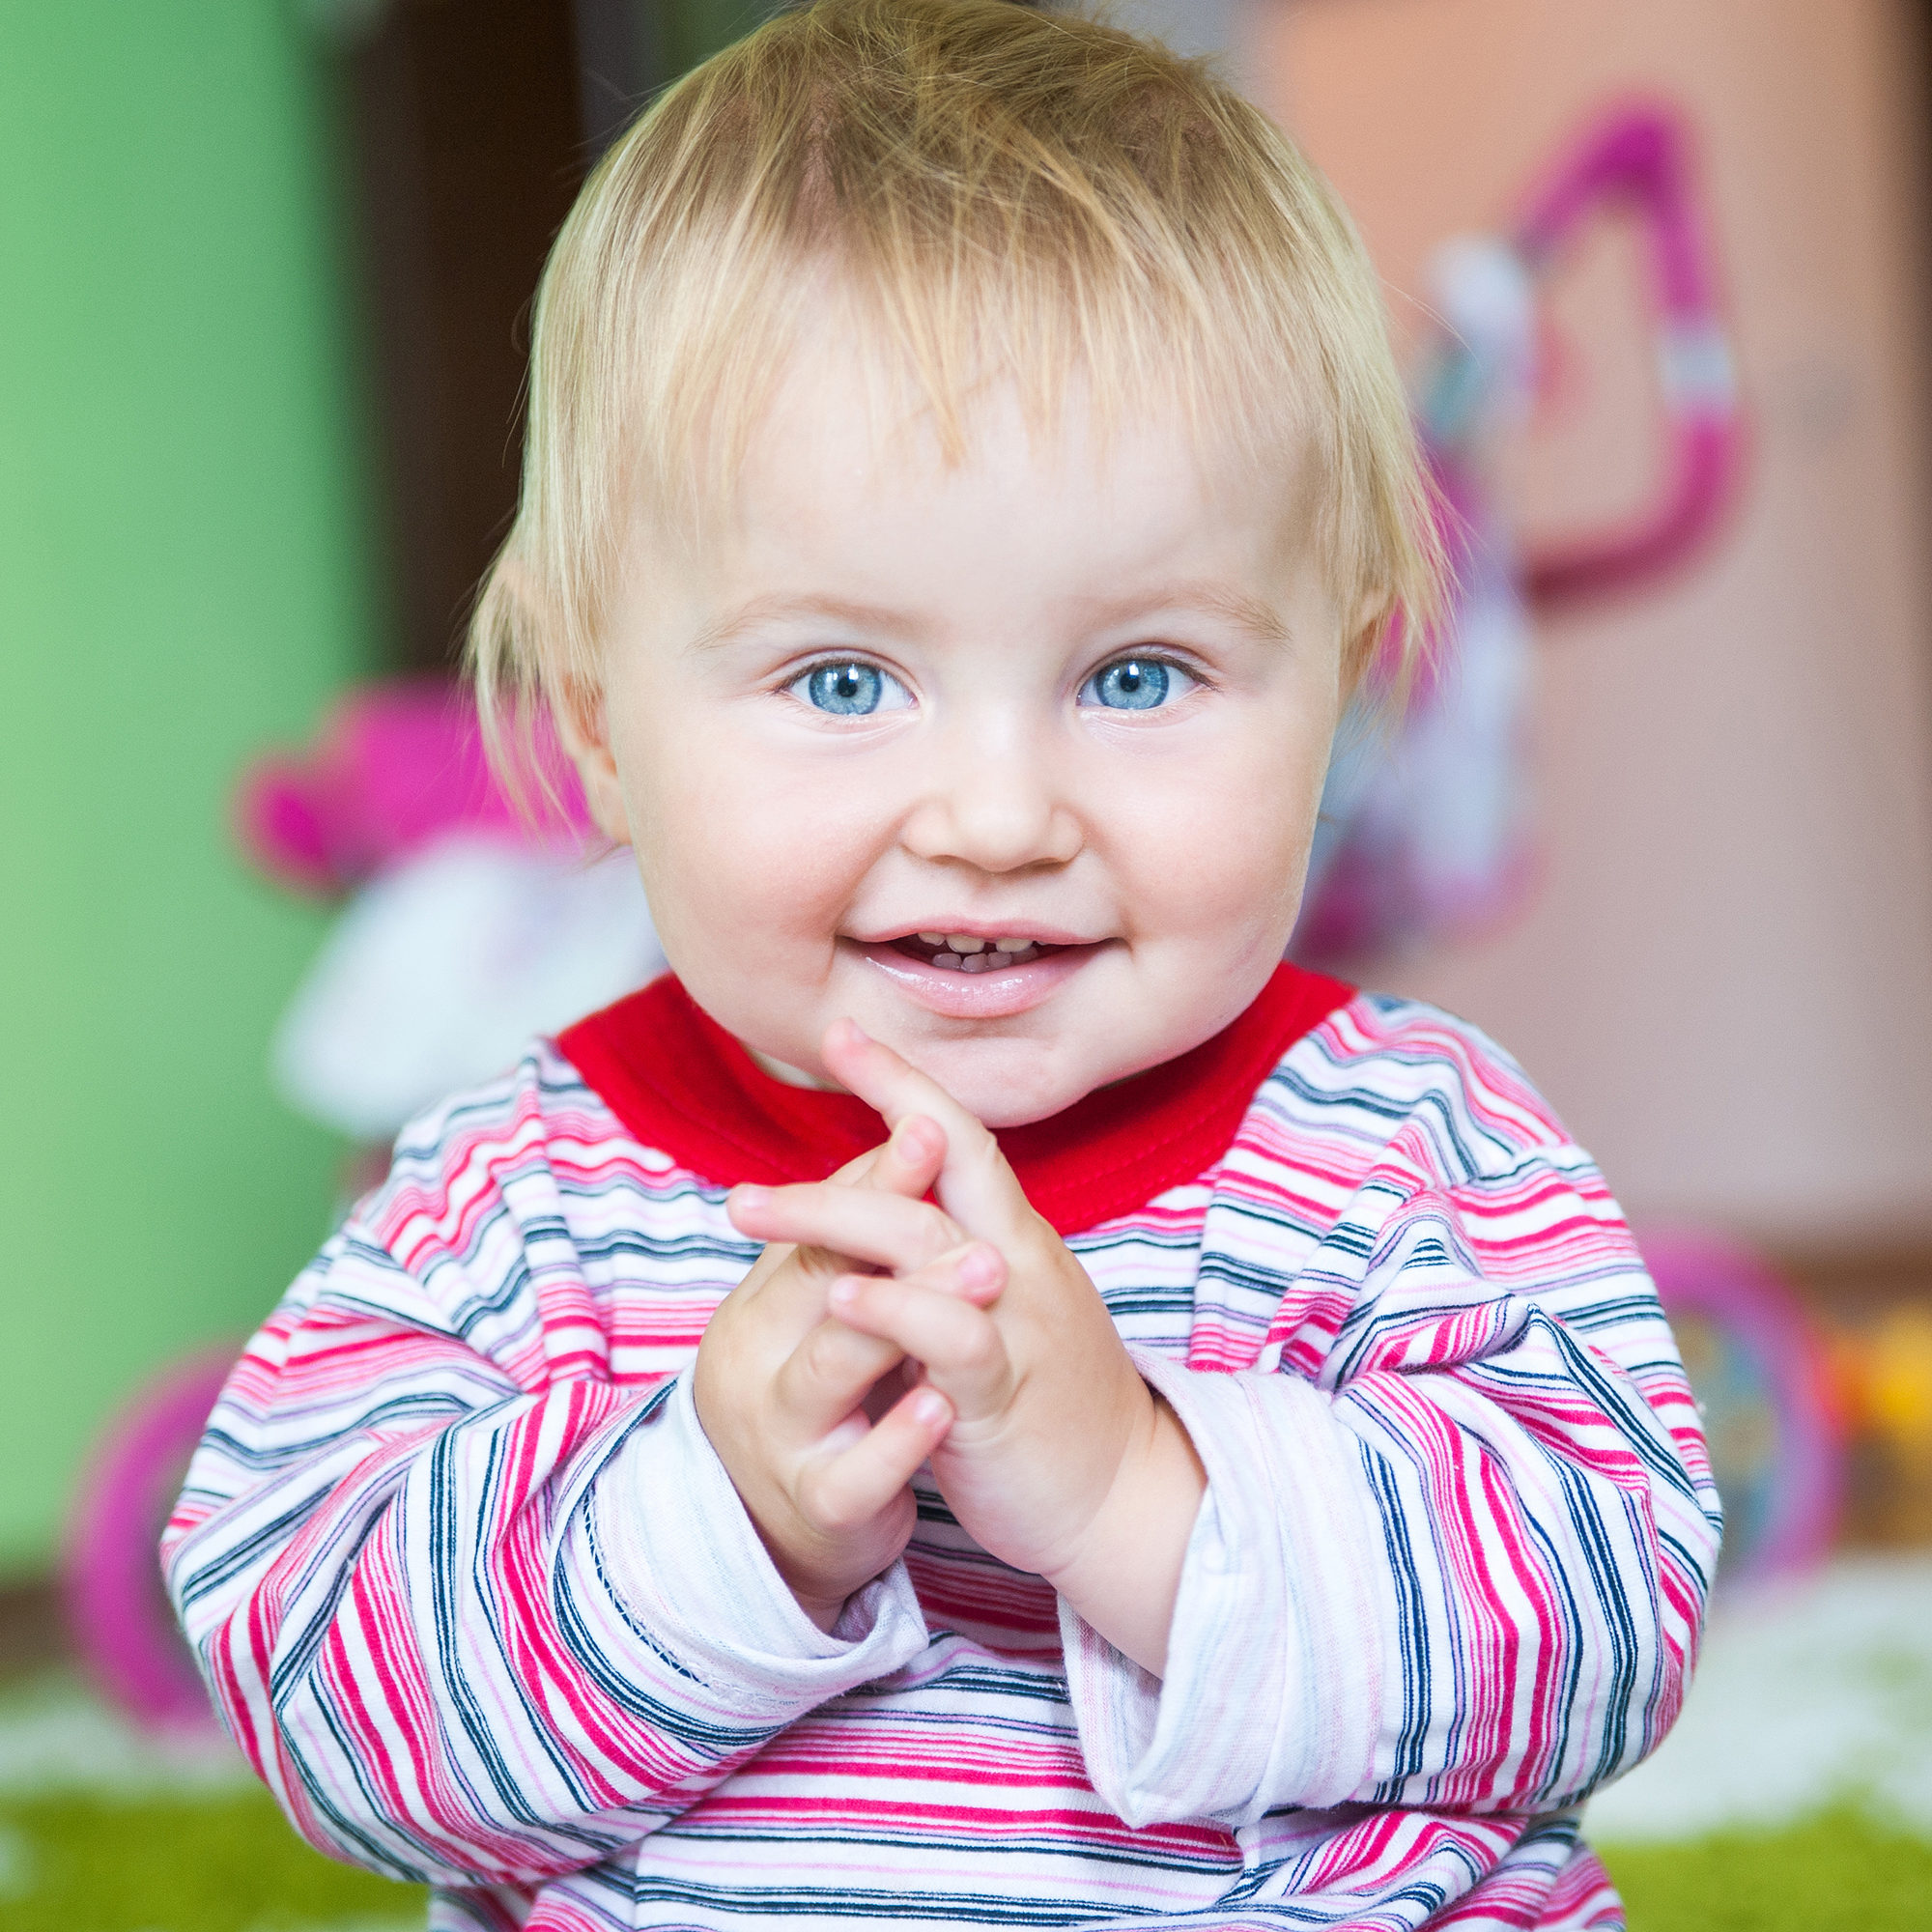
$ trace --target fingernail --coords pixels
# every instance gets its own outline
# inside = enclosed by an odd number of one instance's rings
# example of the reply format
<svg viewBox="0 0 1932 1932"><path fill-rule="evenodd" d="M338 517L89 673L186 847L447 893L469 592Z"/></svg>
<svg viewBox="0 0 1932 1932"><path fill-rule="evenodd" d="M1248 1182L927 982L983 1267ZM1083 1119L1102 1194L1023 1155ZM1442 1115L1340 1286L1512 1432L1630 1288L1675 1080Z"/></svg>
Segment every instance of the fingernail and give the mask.
<svg viewBox="0 0 1932 1932"><path fill-rule="evenodd" d="M732 1190L731 1205L739 1207L756 1208L766 1205L770 1198L770 1190L762 1186L747 1183L739 1185Z"/></svg>
<svg viewBox="0 0 1932 1932"><path fill-rule="evenodd" d="M932 1426L948 1418L950 1406L944 1397L929 1388L919 1392L912 1400L912 1413L915 1420L923 1425Z"/></svg>
<svg viewBox="0 0 1932 1932"><path fill-rule="evenodd" d="M981 1242L968 1248L958 1261L957 1273L962 1284L969 1287L985 1287L997 1280L1004 1263L997 1250Z"/></svg>
<svg viewBox="0 0 1932 1932"><path fill-rule="evenodd" d="M850 1307L859 1299L860 1284L848 1277L841 1277L833 1283L828 1292L828 1302L835 1307Z"/></svg>

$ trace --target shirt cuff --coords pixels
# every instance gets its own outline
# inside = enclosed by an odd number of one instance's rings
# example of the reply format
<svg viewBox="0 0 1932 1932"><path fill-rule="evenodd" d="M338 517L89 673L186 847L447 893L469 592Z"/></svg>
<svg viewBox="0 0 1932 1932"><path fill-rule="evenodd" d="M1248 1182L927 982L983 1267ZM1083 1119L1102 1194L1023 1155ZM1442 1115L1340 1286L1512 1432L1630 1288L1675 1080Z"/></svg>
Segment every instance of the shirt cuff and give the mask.
<svg viewBox="0 0 1932 1932"><path fill-rule="evenodd" d="M582 1634L610 1662L620 1659L677 1701L678 1680L707 1707L724 1693L743 1721L782 1724L836 1695L904 1666L929 1640L916 1594L901 1561L852 1596L832 1634L817 1629L781 1577L697 1417L688 1376L681 1376L627 1422L577 1499L560 1555L581 1573L573 1594L590 1605Z"/></svg>
<svg viewBox="0 0 1932 1932"><path fill-rule="evenodd" d="M1372 1509L1358 1443L1334 1416L1331 1398L1297 1376L1196 1372L1136 1350L1136 1367L1186 1428L1207 1473L1207 1487L1184 1557L1163 1680L1137 1666L1062 1602L1061 1616L1069 1690L1090 1776L1099 1796L1131 1826L1200 1819L1234 1829L1287 1804L1327 1805L1350 1795L1365 1736L1376 1733L1381 1704L1380 1656L1372 1636L1387 1607L1373 1598Z"/></svg>

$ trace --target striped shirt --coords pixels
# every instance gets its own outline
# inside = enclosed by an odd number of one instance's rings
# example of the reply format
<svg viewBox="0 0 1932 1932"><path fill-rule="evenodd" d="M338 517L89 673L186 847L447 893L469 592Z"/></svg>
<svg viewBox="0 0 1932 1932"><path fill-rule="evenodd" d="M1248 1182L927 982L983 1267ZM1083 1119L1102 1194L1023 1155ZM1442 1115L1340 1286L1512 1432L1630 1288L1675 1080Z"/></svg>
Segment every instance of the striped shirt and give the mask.
<svg viewBox="0 0 1932 1932"><path fill-rule="evenodd" d="M1583 1797L1653 1749L1676 1716L1694 1658L1719 1521L1694 1408L1651 1284L1605 1183L1509 1060L1473 1030L1419 1004L1355 994L1289 969L1221 1042L1008 1140L1024 1183L1069 1238L1143 1373L1188 1428L1208 1480L1184 1564L1163 1681L1118 1653L1042 1582L980 1549L923 1481L911 1545L823 1634L781 1583L697 1422L686 1372L709 1316L755 1259L724 1208L732 1181L830 1171L847 1136L881 1132L851 1098L779 1088L664 980L404 1131L388 1180L354 1212L249 1346L213 1416L163 1546L171 1591L223 1718L299 1832L331 1856L435 1886L432 1928L740 1928L860 1926L1619 1927L1622 1910L1577 1830Z"/></svg>

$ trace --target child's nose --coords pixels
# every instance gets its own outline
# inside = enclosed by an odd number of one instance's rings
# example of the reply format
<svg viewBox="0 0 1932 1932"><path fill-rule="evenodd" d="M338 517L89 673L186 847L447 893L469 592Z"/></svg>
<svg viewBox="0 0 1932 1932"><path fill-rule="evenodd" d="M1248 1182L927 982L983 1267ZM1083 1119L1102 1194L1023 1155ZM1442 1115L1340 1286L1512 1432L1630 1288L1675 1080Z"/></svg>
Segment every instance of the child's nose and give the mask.
<svg viewBox="0 0 1932 1932"><path fill-rule="evenodd" d="M1000 873L1040 864L1063 865L1073 859L1085 842L1080 816L1046 748L1004 731L962 733L953 743L936 747L923 774L920 800L903 824L900 840L914 855L928 860L964 862L987 872Z"/></svg>

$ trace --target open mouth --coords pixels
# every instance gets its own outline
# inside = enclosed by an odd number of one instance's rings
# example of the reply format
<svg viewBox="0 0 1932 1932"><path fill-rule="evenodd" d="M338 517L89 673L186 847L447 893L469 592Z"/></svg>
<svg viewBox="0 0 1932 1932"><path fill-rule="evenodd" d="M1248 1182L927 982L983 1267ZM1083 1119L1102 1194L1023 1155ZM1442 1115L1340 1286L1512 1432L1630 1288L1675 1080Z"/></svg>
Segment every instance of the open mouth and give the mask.
<svg viewBox="0 0 1932 1932"><path fill-rule="evenodd" d="M911 959L941 970L979 975L1023 965L1066 949L1020 934L991 938L960 933L919 932L892 942L894 949Z"/></svg>
<svg viewBox="0 0 1932 1932"><path fill-rule="evenodd" d="M1088 940L1071 930L1051 928L1051 940L1020 927L1017 931L932 929L849 942L902 997L945 1019L976 1023L1009 1019L1042 1006L1110 950L1110 940Z"/></svg>

